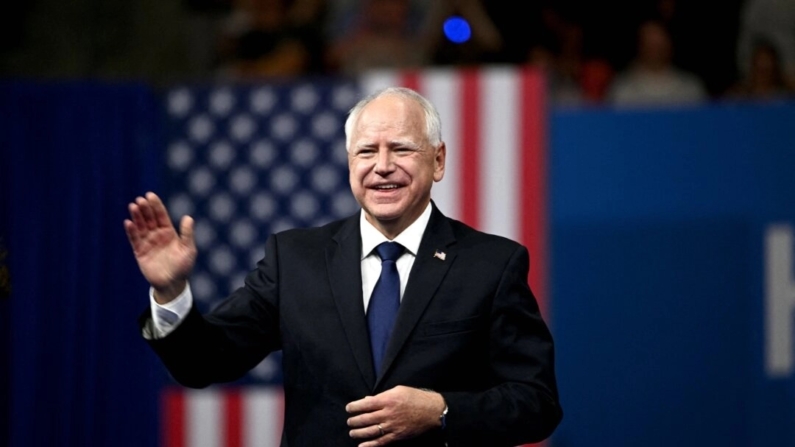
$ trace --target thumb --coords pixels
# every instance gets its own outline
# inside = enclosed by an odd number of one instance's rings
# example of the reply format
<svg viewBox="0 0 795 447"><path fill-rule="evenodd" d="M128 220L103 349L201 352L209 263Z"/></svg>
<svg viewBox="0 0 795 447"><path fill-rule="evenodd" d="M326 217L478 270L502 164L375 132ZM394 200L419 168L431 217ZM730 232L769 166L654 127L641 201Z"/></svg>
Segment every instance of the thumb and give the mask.
<svg viewBox="0 0 795 447"><path fill-rule="evenodd" d="M184 245L191 248L195 248L194 231L194 221L191 217L186 215L182 217L180 224L180 238L183 244Z"/></svg>

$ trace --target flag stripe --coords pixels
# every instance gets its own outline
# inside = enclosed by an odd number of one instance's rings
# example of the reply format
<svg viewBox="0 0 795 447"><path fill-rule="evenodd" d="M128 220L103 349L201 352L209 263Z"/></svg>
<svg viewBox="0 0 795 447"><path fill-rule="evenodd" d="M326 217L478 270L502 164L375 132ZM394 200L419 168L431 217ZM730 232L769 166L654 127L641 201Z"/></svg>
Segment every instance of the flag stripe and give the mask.
<svg viewBox="0 0 795 447"><path fill-rule="evenodd" d="M408 80L404 73L400 73L390 70L375 70L361 77L360 82L363 95L367 95L383 88L398 85L405 85Z"/></svg>
<svg viewBox="0 0 795 447"><path fill-rule="evenodd" d="M162 413L161 423L162 425L162 442L164 447L185 447L185 407L184 396L180 389L169 387L163 393L162 405L164 409Z"/></svg>
<svg viewBox="0 0 795 447"><path fill-rule="evenodd" d="M401 84L406 87L416 91L420 91L420 76L418 72L414 70L409 70L402 73L401 79Z"/></svg>
<svg viewBox="0 0 795 447"><path fill-rule="evenodd" d="M283 395L280 389L273 387L247 387L245 392L243 426L245 442L245 447L279 446L282 431L283 415Z"/></svg>
<svg viewBox="0 0 795 447"><path fill-rule="evenodd" d="M190 447L223 447L223 425L219 422L219 418L223 409L218 391L214 390L208 390L198 391L192 390L187 392L187 424L188 428L187 445Z"/></svg>
<svg viewBox="0 0 795 447"><path fill-rule="evenodd" d="M480 178L479 174L480 154L480 115L479 111L480 99L480 78L478 72L474 70L467 70L462 72L462 81L461 94L463 102L460 109L461 117L461 180L459 202L461 209L461 219L466 223L476 228L480 226L479 208L480 204Z"/></svg>
<svg viewBox="0 0 795 447"><path fill-rule="evenodd" d="M549 292L547 288L549 261L547 249L548 233L547 228L547 135L545 85L543 75L537 70L524 69L521 73L521 84L520 91L522 98L521 123L520 127L523 155L521 166L521 182L524 191L521 197L520 213L523 224L520 241L525 244L533 257L529 277L529 281L543 314L547 312L547 301Z"/></svg>
<svg viewBox="0 0 795 447"><path fill-rule="evenodd" d="M236 389L230 389L224 392L224 411L223 415L224 419L225 447L243 447L242 430L242 417L243 405L240 390Z"/></svg>
<svg viewBox="0 0 795 447"><path fill-rule="evenodd" d="M479 149L480 185L483 200L479 204L480 230L517 240L519 236L517 228L519 223L519 192L522 188L517 176L516 168L519 164L519 149L517 136L519 127L519 102L517 98L517 77L514 70L495 68L482 72L483 93L480 108L481 118L477 127L483 131Z"/></svg>

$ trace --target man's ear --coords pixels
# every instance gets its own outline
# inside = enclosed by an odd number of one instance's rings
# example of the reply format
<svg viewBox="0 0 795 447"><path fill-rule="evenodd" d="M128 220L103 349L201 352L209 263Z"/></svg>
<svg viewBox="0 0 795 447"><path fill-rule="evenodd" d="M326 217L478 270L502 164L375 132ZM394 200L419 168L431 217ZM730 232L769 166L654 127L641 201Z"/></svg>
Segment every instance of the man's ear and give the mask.
<svg viewBox="0 0 795 447"><path fill-rule="evenodd" d="M446 146L444 142L441 142L435 150L434 159L434 172L433 177L435 182L441 181L444 175L445 170L446 152Z"/></svg>

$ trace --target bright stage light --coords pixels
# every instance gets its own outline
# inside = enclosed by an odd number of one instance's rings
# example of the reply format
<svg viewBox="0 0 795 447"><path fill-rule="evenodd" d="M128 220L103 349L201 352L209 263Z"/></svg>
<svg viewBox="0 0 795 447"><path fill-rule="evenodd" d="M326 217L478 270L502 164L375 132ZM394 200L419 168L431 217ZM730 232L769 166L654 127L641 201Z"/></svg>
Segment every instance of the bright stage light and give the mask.
<svg viewBox="0 0 795 447"><path fill-rule="evenodd" d="M463 18L459 16L452 16L444 21L443 29L446 37L451 41L455 43L463 43L469 40L471 36L471 29L469 23Z"/></svg>

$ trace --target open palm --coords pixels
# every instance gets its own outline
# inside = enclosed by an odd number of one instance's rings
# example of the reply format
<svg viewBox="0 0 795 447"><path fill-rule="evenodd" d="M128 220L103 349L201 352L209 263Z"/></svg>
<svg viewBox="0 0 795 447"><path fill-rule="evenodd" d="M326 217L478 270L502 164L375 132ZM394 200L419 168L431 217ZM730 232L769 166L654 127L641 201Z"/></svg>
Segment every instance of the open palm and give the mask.
<svg viewBox="0 0 795 447"><path fill-rule="evenodd" d="M124 227L142 273L155 290L160 301L170 301L183 289L186 281L194 266L197 252L193 234L193 220L188 216L183 217L180 224L180 234L176 232L163 203L156 194L149 192L143 197L138 197L135 202L129 204L130 219L124 220Z"/></svg>

